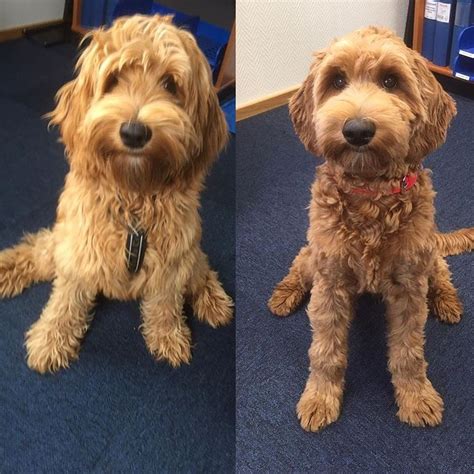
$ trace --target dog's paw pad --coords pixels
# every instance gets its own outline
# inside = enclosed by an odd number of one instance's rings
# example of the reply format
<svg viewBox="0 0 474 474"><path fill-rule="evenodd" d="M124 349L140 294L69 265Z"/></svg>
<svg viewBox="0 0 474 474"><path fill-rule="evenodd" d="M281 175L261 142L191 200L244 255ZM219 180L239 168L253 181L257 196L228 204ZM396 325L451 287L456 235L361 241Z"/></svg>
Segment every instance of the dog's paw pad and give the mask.
<svg viewBox="0 0 474 474"><path fill-rule="evenodd" d="M428 381L421 390L409 391L400 392L397 401L399 406L399 410L397 414L400 420L416 427L433 426L438 426L441 422L444 409L443 401L441 397Z"/></svg>
<svg viewBox="0 0 474 474"><path fill-rule="evenodd" d="M299 401L297 407L297 414L301 425L304 430L313 432L318 431L337 420L340 414L341 406L341 402L339 398L333 395L306 388Z"/></svg>

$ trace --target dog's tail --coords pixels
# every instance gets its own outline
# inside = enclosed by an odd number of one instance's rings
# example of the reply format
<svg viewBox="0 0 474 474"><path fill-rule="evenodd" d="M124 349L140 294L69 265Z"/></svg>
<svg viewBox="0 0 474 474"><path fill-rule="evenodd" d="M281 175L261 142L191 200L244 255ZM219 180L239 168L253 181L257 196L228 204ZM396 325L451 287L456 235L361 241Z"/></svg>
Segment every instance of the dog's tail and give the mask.
<svg viewBox="0 0 474 474"><path fill-rule="evenodd" d="M16 296L32 284L42 281L53 280L55 272L53 253L54 246L53 233L50 229L43 229L35 234L27 234L20 243L13 247L4 250L0 252L0 298Z"/></svg>
<svg viewBox="0 0 474 474"><path fill-rule="evenodd" d="M437 233L436 236L438 247L442 256L457 255L464 252L468 252L474 250L474 228L466 228L447 233Z"/></svg>

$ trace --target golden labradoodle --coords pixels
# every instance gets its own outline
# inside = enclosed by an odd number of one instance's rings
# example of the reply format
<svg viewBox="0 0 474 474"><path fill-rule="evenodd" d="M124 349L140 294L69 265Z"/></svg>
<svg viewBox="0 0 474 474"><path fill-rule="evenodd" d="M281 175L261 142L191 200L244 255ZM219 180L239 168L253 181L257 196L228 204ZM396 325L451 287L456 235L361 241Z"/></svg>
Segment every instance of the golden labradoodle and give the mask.
<svg viewBox="0 0 474 474"><path fill-rule="evenodd" d="M309 215L308 244L301 249L288 274L277 286L269 302L269 307L276 315L285 316L295 309L307 292L311 291L308 313L313 331L313 341L309 350L310 375L296 410L303 429L316 431L335 421L340 414L347 360L347 337L356 296L363 292L382 294L387 307L389 363L400 420L415 426L438 425L442 420L443 401L426 376L427 365L424 355L424 328L428 313L428 303L440 320L453 324L461 319L462 307L451 281L448 266L443 256L473 249L474 231L467 229L444 235L438 234L434 221L433 190L429 172L421 167L422 160L444 142L449 124L455 113L455 103L442 89L428 69L424 59L386 29L370 27L355 32L335 42L328 49L316 53L308 76L290 102L290 114L296 131L308 151L325 158L325 163L319 167L313 187Z"/></svg>
<svg viewBox="0 0 474 474"><path fill-rule="evenodd" d="M188 298L198 319L215 327L230 322L232 315L232 301L225 293L200 246L201 226L198 210L200 194L206 172L226 143L228 130L212 84L210 68L191 34L173 26L169 17L135 16L118 20L109 30L99 29L90 35L91 41L78 61L76 78L60 89L55 110L50 115L51 123L59 126L70 166L59 202L56 221L53 227L25 237L18 246L0 252L0 297L15 296L34 282L53 280L52 294L39 319L26 334L27 360L29 367L42 373L66 367L78 356L81 340L87 330L97 293L122 300L140 299L143 321L142 330L148 349L155 358L177 366L191 360L191 335L183 315L183 301Z"/></svg>

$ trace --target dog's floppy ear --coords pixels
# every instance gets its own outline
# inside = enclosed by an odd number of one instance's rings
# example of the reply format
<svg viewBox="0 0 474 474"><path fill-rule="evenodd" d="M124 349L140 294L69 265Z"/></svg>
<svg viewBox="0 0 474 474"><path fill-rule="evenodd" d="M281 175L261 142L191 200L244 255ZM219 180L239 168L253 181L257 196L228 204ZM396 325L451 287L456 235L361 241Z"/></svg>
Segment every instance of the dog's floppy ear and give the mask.
<svg viewBox="0 0 474 474"><path fill-rule="evenodd" d="M289 104L289 112L295 131L307 150L318 155L316 133L313 117L314 113L314 83L319 65L325 55L325 51L320 51L314 54L314 60L312 64L308 75L299 89L291 98Z"/></svg>
<svg viewBox="0 0 474 474"><path fill-rule="evenodd" d="M206 106L207 112L207 119L204 124L203 135L204 136L202 153L205 161L213 161L223 149L227 143L229 136L227 124L224 114L219 104L218 98L213 86L211 86Z"/></svg>
<svg viewBox="0 0 474 474"><path fill-rule="evenodd" d="M216 158L225 146L229 138L227 125L223 111L220 107L218 98L212 82L212 73L207 60L204 55L198 47L196 42L192 35L185 31L180 31L184 45L193 64L192 68L194 72L187 96L187 107L191 114L196 117L196 123L199 124L201 139L202 137L197 155L192 163L194 172L205 171Z"/></svg>
<svg viewBox="0 0 474 474"><path fill-rule="evenodd" d="M80 94L76 78L60 88L56 95L56 99L57 105L53 111L46 115L50 120L50 124L59 126L62 139L66 149L68 157L74 149L74 146L80 124L80 112L78 109L78 102Z"/></svg>
<svg viewBox="0 0 474 474"><path fill-rule="evenodd" d="M414 72L417 78L424 113L420 115L419 121L415 126L411 142L410 157L415 160L421 160L444 143L449 125L456 114L456 106L454 100L446 93L428 68L426 60L417 53L413 51L415 68Z"/></svg>
<svg viewBox="0 0 474 474"><path fill-rule="evenodd" d="M83 42L91 38L91 41L81 54L76 66L76 78L67 83L59 89L55 97L56 103L55 109L44 116L51 120L49 124L59 126L63 143L66 149L67 155L70 156L80 138L78 133L82 122L86 113L94 92L95 73L97 72L102 55L101 47L96 40L97 36L101 34L100 30L97 30L85 36Z"/></svg>

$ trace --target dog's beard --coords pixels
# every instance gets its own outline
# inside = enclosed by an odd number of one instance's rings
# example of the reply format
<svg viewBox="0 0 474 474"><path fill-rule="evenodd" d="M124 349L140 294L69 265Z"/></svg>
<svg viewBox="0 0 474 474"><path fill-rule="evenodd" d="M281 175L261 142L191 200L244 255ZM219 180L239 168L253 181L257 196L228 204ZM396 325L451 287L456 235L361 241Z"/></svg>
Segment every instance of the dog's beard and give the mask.
<svg viewBox="0 0 474 474"><path fill-rule="evenodd" d="M94 151L94 158L108 170L119 187L131 191L143 193L153 193L165 186L169 186L179 178L181 174L199 150L199 140L190 119L182 109L162 103L152 103L142 107L137 118L150 128L152 133L150 141L141 149L136 150L127 148L121 141L119 133L120 125L133 117L130 107L121 106L115 101L108 101L104 100L96 110L91 112L86 121L84 131L87 137L88 147Z"/></svg>
<svg viewBox="0 0 474 474"><path fill-rule="evenodd" d="M126 152L114 152L104 155L111 170L113 178L120 188L136 192L147 193L152 193L158 189L172 184L179 174L180 167L178 166L176 160L166 155L131 154Z"/></svg>

